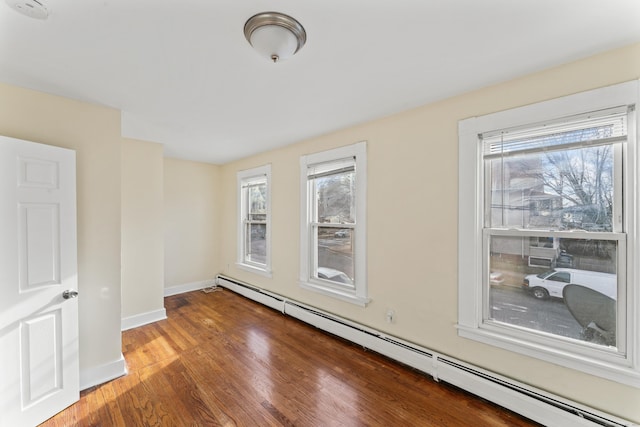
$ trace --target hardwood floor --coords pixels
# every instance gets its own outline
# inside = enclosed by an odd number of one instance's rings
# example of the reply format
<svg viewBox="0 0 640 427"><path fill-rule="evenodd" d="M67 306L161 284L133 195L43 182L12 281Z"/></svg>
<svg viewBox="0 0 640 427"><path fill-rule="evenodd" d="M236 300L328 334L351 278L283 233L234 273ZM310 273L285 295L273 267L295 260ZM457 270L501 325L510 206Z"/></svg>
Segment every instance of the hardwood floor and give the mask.
<svg viewBox="0 0 640 427"><path fill-rule="evenodd" d="M324 333L310 326L228 291L206 293L199 291L168 297L165 302L169 319L123 332L123 350L129 369L128 375L82 392L80 401L41 425L46 427L63 426L475 426L533 426L537 424L446 384L434 382L431 378L379 355Z"/></svg>

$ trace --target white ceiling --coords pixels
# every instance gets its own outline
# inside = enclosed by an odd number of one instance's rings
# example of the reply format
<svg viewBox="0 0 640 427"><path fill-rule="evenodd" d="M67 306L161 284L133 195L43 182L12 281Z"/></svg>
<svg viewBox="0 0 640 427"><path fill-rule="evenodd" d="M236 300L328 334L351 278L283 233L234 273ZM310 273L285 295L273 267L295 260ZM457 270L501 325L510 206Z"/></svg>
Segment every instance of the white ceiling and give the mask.
<svg viewBox="0 0 640 427"><path fill-rule="evenodd" d="M122 110L122 136L163 143L167 156L217 163L223 163L438 100L488 85L640 41L640 0L180 0L41 0L51 12L47 20L30 19L0 2L0 81L63 96L118 108ZM256 13L273 10L296 17L307 31L307 44L291 59L275 64L259 56L244 39L243 23Z"/></svg>

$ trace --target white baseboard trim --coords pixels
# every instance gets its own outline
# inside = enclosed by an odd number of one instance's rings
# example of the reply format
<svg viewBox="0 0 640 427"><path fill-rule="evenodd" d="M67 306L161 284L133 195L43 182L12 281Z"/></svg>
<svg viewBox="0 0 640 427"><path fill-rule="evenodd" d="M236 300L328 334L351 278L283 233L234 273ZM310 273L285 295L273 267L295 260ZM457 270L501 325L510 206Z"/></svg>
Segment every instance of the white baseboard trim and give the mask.
<svg viewBox="0 0 640 427"><path fill-rule="evenodd" d="M158 321L166 319L167 317L165 308L164 308L123 318L121 320L121 330L124 331Z"/></svg>
<svg viewBox="0 0 640 427"><path fill-rule="evenodd" d="M192 282L184 284L171 286L164 289L164 296L166 297L170 296L202 289L215 285L216 281L215 279L207 279L207 280Z"/></svg>
<svg viewBox="0 0 640 427"><path fill-rule="evenodd" d="M128 372L124 356L121 354L118 360L102 365L81 370L80 373L80 390L84 390L89 388L109 381L127 374Z"/></svg>

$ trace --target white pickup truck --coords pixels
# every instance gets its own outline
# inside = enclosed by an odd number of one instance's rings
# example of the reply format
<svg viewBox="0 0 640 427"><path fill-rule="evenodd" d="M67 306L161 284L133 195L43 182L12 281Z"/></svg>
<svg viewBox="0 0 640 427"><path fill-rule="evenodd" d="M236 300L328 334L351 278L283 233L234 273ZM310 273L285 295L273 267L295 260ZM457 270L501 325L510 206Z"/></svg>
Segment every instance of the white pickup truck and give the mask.
<svg viewBox="0 0 640 427"><path fill-rule="evenodd" d="M606 273L566 268L556 268L537 275L528 275L524 277L523 287L531 291L536 298L545 299L550 296L562 298L563 292L563 288L568 284L578 284L592 289L616 300L617 298L617 282L615 274Z"/></svg>

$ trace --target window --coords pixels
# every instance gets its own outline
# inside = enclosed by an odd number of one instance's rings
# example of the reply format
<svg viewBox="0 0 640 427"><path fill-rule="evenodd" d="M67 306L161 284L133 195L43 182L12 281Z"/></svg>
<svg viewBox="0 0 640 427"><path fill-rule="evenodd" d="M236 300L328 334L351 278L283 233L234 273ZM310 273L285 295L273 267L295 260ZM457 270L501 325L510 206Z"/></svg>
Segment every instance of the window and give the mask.
<svg viewBox="0 0 640 427"><path fill-rule="evenodd" d="M368 301L366 279L366 143L362 142L353 145L301 157L301 258L300 279L302 287L364 306Z"/></svg>
<svg viewBox="0 0 640 427"><path fill-rule="evenodd" d="M238 211L240 216L238 224L238 267L270 277L271 271L270 236L270 181L271 171L270 164L262 167L244 171L238 172Z"/></svg>
<svg viewBox="0 0 640 427"><path fill-rule="evenodd" d="M640 214L635 208L638 176L637 123L635 112L638 96L638 82L631 82L459 122L460 183L459 206L459 335L621 382L640 387L640 357L639 326L633 322L640 308L636 266L637 225Z"/></svg>

